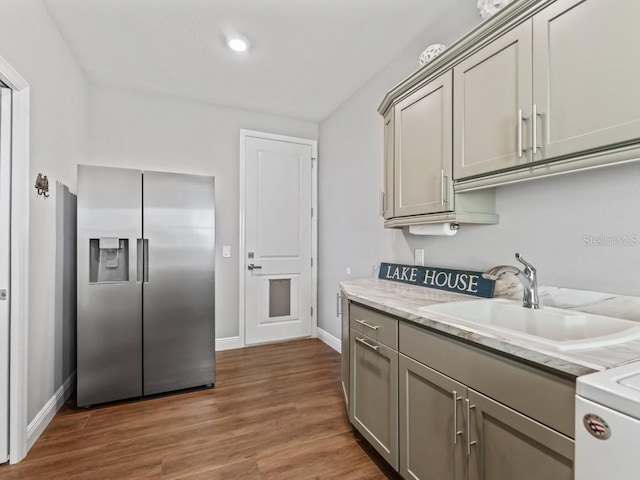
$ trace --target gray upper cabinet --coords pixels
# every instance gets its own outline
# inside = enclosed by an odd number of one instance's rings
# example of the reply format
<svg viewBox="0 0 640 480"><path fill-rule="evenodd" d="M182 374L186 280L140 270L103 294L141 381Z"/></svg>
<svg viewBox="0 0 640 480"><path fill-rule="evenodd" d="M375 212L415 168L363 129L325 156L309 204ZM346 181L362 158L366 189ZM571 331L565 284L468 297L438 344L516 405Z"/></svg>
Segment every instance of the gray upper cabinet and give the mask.
<svg viewBox="0 0 640 480"><path fill-rule="evenodd" d="M526 132L525 119L531 116L531 92L532 86L531 67L532 55L530 22L525 22L469 57L454 68L454 178L459 179L526 164L529 160L526 151Z"/></svg>
<svg viewBox="0 0 640 480"><path fill-rule="evenodd" d="M445 206L452 211L459 211L461 194L514 182L636 160L640 159L640 95L636 92L640 79L640 62L635 61L640 40L640 31L636 24L640 14L640 2L633 0L517 0L509 3L489 21L484 22L449 48L433 62L419 70L388 92L378 110L383 115L396 108L395 163L400 148L398 118L399 108L411 106L416 94L453 70L453 191L456 202ZM395 217L430 211L437 206L437 190L432 181L417 193L412 182L424 182L436 174L417 164L417 157L410 155L395 173L404 170L416 175L410 180L395 177L395 185L405 189L396 192ZM411 130L402 141L419 146L414 151L424 150L425 137L418 141ZM429 136L431 159L440 144ZM398 226L397 218L386 222L385 226ZM448 140L448 132L443 132L443 143ZM429 126L435 132L435 118ZM466 204L463 211L471 211Z"/></svg>
<svg viewBox="0 0 640 480"><path fill-rule="evenodd" d="M533 101L537 111L537 143L543 148L536 153L535 160L558 157L640 139L640 96L637 91L640 80L640 64L637 60L640 43L640 30L637 25L640 14L640 3L636 0L558 0L533 17L534 86Z"/></svg>
<svg viewBox="0 0 640 480"><path fill-rule="evenodd" d="M394 216L398 217L448 211L453 210L453 200L451 195L452 141L452 85L451 72L447 72L422 87L395 105L394 146Z"/></svg>
<svg viewBox="0 0 640 480"><path fill-rule="evenodd" d="M424 480L464 480L466 476L466 452L464 446L464 412L463 408L467 387L403 355L399 355L400 378L399 383L400 473L405 479Z"/></svg>
<svg viewBox="0 0 640 480"><path fill-rule="evenodd" d="M469 480L573 480L573 468L574 442L561 434L469 388L468 395L468 405L470 428L468 451L470 455L468 460Z"/></svg>

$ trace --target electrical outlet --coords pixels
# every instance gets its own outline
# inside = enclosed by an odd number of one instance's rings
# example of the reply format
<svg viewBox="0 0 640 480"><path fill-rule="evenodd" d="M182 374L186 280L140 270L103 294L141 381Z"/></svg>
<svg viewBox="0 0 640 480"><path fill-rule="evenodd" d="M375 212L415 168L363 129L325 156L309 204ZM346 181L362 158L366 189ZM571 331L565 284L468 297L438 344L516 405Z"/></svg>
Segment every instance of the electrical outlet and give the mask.
<svg viewBox="0 0 640 480"><path fill-rule="evenodd" d="M424 249L415 249L414 252L414 264L420 266L424 266Z"/></svg>

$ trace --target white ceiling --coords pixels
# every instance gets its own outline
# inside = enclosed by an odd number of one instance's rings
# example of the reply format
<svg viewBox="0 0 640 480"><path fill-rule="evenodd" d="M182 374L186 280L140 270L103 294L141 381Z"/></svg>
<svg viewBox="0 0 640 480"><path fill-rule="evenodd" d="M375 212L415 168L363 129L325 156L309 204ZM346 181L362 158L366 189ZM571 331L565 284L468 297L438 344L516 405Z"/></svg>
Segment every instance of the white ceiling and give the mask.
<svg viewBox="0 0 640 480"><path fill-rule="evenodd" d="M127 88L150 91L225 106L291 117L316 122L322 120L455 4L454 0L43 0L91 81ZM251 42L251 53L238 56L224 45L225 34L236 32L244 36Z"/></svg>

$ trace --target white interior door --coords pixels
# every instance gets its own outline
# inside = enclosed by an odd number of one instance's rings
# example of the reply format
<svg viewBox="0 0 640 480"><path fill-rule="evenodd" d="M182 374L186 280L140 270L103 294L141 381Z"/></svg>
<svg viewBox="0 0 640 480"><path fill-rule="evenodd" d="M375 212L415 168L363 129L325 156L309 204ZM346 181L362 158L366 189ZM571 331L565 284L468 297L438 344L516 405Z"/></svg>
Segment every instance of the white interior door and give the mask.
<svg viewBox="0 0 640 480"><path fill-rule="evenodd" d="M312 166L313 142L305 143L247 136L244 141L245 171L245 247L244 251L245 305L245 344L251 344L268 342L311 336L312 332L312 300L313 296L312 267L312 203L313 197Z"/></svg>
<svg viewBox="0 0 640 480"><path fill-rule="evenodd" d="M10 219L11 177L11 90L0 86L0 463L8 462L8 410L9 388L9 323L10 301Z"/></svg>

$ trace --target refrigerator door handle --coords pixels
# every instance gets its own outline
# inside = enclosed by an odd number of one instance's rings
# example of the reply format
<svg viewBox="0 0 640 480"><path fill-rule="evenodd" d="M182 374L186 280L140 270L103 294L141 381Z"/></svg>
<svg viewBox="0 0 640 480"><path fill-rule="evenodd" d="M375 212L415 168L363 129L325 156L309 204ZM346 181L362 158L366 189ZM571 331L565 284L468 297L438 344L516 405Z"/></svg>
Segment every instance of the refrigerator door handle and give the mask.
<svg viewBox="0 0 640 480"><path fill-rule="evenodd" d="M143 239L143 282L148 284L149 280L149 239Z"/></svg>
<svg viewBox="0 0 640 480"><path fill-rule="evenodd" d="M139 283L143 282L143 271L144 267L143 250L143 240L139 238L136 239L137 249L137 253L136 257L137 261L137 269L136 282Z"/></svg>
<svg viewBox="0 0 640 480"><path fill-rule="evenodd" d="M149 270L148 253L149 249L148 244L148 239L137 239L137 283L149 283Z"/></svg>

